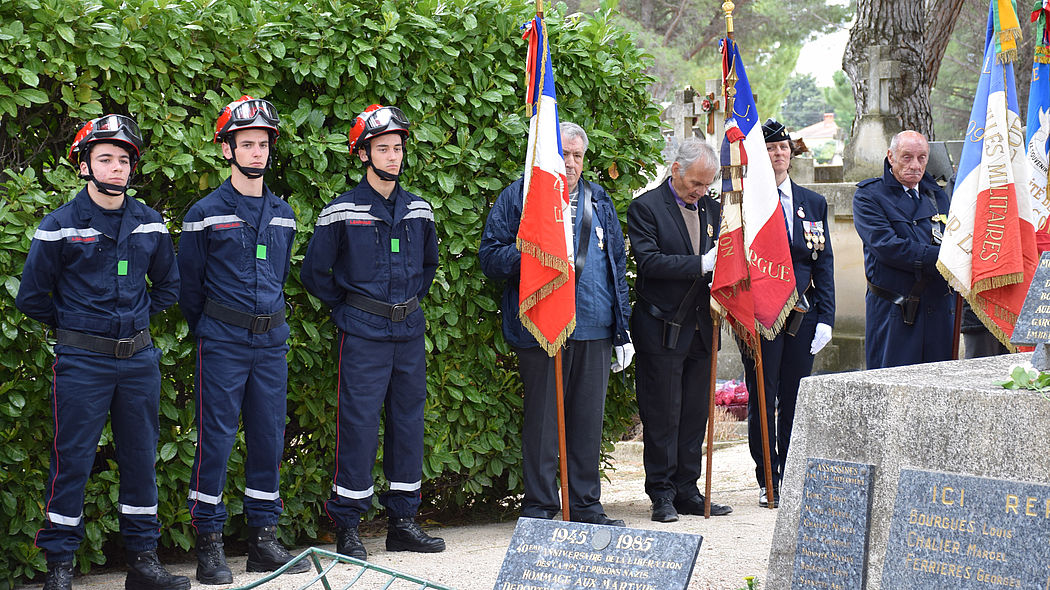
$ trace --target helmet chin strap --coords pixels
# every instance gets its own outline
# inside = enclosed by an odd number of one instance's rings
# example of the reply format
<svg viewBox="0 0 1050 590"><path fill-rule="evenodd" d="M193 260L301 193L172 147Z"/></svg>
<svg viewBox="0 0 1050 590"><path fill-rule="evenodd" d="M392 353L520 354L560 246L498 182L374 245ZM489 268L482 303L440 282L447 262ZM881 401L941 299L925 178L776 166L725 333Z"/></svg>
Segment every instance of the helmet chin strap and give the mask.
<svg viewBox="0 0 1050 590"><path fill-rule="evenodd" d="M80 174L79 177L85 180L90 180L96 187L99 191L108 196L119 196L125 194L131 183L131 175L125 185L119 185L108 183L104 183L96 179L93 173L91 166L90 157L86 161L88 168L88 174Z"/></svg>
<svg viewBox="0 0 1050 590"><path fill-rule="evenodd" d="M272 157L272 145L268 156L266 164L263 168L248 167L240 165L236 157L236 146L232 134L227 142L231 150L232 157L226 159L227 163L234 165L246 177L250 179L256 179L262 177L268 169L270 165Z"/></svg>

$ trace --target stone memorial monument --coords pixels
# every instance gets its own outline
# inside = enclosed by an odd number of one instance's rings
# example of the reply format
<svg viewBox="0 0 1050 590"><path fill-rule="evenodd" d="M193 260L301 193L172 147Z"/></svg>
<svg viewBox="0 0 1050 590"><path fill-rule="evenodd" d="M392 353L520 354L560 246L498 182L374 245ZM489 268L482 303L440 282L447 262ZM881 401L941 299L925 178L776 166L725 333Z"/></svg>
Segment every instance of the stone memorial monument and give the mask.
<svg viewBox="0 0 1050 590"><path fill-rule="evenodd" d="M768 569L766 590L786 590L792 587L803 517L805 479L811 458L869 464L872 483L865 589L1010 587L1015 578L1021 587L1046 588L1050 581L1050 402L1043 393L1025 390L1008 390L994 384L1008 377L1011 367L1031 359L1031 352L1009 355L805 378L801 386ZM916 567L938 570L934 577L914 577ZM933 560L956 565L950 574L948 565L929 564ZM808 562L824 568L820 559ZM952 515L952 506L965 508ZM971 580L964 579L969 566Z"/></svg>
<svg viewBox="0 0 1050 590"><path fill-rule="evenodd" d="M883 162L891 140L894 135L902 130L899 118L890 111L890 84L900 77L900 62L888 59L891 48L884 46L873 46L868 48L869 69L868 84L869 92L864 111L854 123L853 132L843 157L845 180L854 182L883 174Z"/></svg>
<svg viewBox="0 0 1050 590"><path fill-rule="evenodd" d="M527 518L519 518L493 590L561 590L594 588L600 590L684 590L688 585L702 540L702 536L696 535Z"/></svg>

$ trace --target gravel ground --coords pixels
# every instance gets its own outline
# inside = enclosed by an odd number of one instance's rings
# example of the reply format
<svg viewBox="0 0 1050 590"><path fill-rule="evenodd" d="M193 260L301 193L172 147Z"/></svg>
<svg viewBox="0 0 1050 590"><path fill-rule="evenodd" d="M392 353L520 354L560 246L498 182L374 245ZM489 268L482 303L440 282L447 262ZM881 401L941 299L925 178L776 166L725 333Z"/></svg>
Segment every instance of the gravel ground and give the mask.
<svg viewBox="0 0 1050 590"><path fill-rule="evenodd" d="M716 502L734 506L733 514L706 520L700 516L683 516L677 523L661 524L649 520L649 502L643 491L644 474L641 457L641 442L618 443L608 481L603 484L603 503L609 517L625 519L628 527L698 534L704 537L689 588L693 590L735 590L745 586L744 576L755 576L760 581L764 581L777 510L760 509L757 505L758 492L753 480L754 467L745 440L719 444L714 452L712 494ZM371 563L431 582L462 590L488 590L493 588L515 524L511 522L455 527L427 526L429 533L445 538L448 549L439 555L385 552L383 535L364 539ZM124 572L84 575L75 579L74 588L80 590L115 590L123 587ZM325 590L320 581L311 585L312 575L282 575L258 587L267 590L292 590L309 585L310 590ZM421 588L419 584L399 580L386 587L388 577L368 572L350 586L354 590ZM331 588L346 588L360 572L359 567L338 563L327 576ZM263 575L245 573L245 556L231 556L230 565L234 572L234 587L243 587L259 580ZM169 570L193 578L196 564L191 554L186 561L170 565ZM335 551L334 545L321 545L320 549ZM194 588L208 588L198 584L194 581Z"/></svg>

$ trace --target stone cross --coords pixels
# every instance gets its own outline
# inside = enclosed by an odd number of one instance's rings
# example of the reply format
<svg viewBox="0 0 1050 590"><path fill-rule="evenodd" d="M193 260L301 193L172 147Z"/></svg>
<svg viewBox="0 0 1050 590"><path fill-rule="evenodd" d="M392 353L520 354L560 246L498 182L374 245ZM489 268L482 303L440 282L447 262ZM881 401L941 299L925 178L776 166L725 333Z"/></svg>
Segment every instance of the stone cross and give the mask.
<svg viewBox="0 0 1050 590"><path fill-rule="evenodd" d="M680 141L694 135L694 128L697 123L697 115L703 111L698 111L696 100L698 94L691 86L687 86L683 89L675 91L673 103L669 108L674 138Z"/></svg>
<svg viewBox="0 0 1050 590"><path fill-rule="evenodd" d="M890 114L890 85L891 81L900 77L900 61L889 59L890 53L890 48L886 46L868 46L869 67L868 94L866 105L866 112L872 114Z"/></svg>

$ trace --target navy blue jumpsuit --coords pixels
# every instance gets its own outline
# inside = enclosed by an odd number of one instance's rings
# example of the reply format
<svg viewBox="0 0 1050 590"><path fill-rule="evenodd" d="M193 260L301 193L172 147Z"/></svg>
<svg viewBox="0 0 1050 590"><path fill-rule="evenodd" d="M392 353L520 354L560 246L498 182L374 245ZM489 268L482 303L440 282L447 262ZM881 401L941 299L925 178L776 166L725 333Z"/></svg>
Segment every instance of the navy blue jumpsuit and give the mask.
<svg viewBox="0 0 1050 590"><path fill-rule="evenodd" d="M336 346L339 360L338 433L333 490L325 510L340 528L356 526L361 514L370 509L373 492L372 468L375 462L381 410L385 408L384 469L390 488L380 499L391 518L414 517L420 504L426 386L424 337L425 319L418 303L428 292L438 265L437 239L430 204L397 185L388 200L374 190L365 178L358 186L334 199L321 212L303 264L301 280L309 291L332 308L332 318L339 330ZM406 304L383 314L382 305Z"/></svg>
<svg viewBox="0 0 1050 590"><path fill-rule="evenodd" d="M85 188L73 199L45 217L33 237L16 300L17 307L28 316L58 330L107 339L129 339L108 354L61 343L55 346L52 391L54 439L45 502L46 523L35 539L49 561L70 561L84 536L83 511L84 493L106 418L110 415L120 474L118 506L120 528L127 551L135 553L156 549L159 536L158 497L155 474L160 386L159 351L148 341L150 317L175 303L180 282L172 243L161 214L133 198L125 197L123 208L108 212L94 203Z"/></svg>
<svg viewBox="0 0 1050 590"><path fill-rule="evenodd" d="M289 271L296 225L293 209L264 186L262 197L241 196L228 180L190 209L184 220L178 255L179 270L183 278L179 304L197 340L197 371L196 378L198 439L188 501L193 524L199 534L222 531L227 516L222 496L226 480L227 462L236 437L239 419L243 418L246 445L244 510L248 527L276 526L282 507L279 492L279 466L283 454L286 413L288 329L284 314L283 286Z"/></svg>

